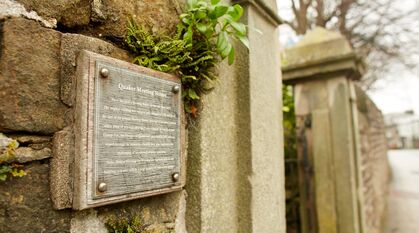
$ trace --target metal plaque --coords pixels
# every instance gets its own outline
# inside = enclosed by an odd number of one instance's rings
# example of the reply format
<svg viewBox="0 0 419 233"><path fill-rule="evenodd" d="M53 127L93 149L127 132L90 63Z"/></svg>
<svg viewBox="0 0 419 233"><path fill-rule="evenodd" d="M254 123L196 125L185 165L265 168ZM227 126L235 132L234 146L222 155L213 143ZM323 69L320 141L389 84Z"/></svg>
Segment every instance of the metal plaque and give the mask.
<svg viewBox="0 0 419 233"><path fill-rule="evenodd" d="M79 74L85 72L85 83L78 80L77 91L77 100L78 106L84 105L78 101L86 101L85 109L75 108L82 116L76 117L76 127L84 128L83 123L87 123L86 130L80 129L82 135L78 141L76 136L76 147L78 142L83 148L83 140L87 141L85 145L87 161L76 155L76 166L80 166L78 184L80 197L75 198L74 208L80 209L178 190L182 185L182 132L181 84L176 77L89 52L84 51L78 62ZM86 185L81 184L86 178ZM85 116L87 121L82 121ZM82 149L80 156L84 154Z"/></svg>

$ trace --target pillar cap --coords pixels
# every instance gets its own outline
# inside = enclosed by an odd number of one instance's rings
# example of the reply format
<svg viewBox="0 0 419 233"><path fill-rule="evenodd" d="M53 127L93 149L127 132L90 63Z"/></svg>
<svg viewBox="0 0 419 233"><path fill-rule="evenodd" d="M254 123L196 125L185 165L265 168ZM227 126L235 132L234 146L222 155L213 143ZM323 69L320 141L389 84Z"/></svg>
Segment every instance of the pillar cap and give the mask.
<svg viewBox="0 0 419 233"><path fill-rule="evenodd" d="M282 55L282 63L283 79L285 83L293 83L310 78L326 78L335 75L344 75L352 79L360 79L365 70L365 65L361 59L357 57L346 38L338 32L329 31L320 27L316 27L305 35L302 40L292 47L285 50Z"/></svg>

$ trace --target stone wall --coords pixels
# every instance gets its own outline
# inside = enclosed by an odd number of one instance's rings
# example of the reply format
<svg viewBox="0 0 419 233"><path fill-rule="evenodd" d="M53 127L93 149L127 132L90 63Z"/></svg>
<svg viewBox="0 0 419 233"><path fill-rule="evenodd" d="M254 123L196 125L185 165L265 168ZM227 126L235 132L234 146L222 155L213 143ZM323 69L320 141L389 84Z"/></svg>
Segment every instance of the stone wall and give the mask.
<svg viewBox="0 0 419 233"><path fill-rule="evenodd" d="M148 232L184 232L185 191L136 200L83 211L74 211L70 210L72 185L71 180L59 180L50 175L60 172L65 176L72 176L72 167L61 167L63 160L71 160L73 156L73 136L71 130L74 118L76 54L83 49L131 62L132 56L123 47L121 42L125 31L126 20L131 16L157 33L170 33L175 27L182 2L167 0L139 1L99 0L43 1L21 0L16 1L6 0L0 2L0 44L1 48L0 67L0 133L1 137L18 140L19 147L16 151L16 161L24 164L27 175L21 178L13 177L0 184L0 232L106 232L105 223L110 219L125 217L139 217L142 223L142 228ZM67 201L52 204L57 192L68 197ZM51 190L52 186L58 189ZM68 208L62 210L55 208Z"/></svg>
<svg viewBox="0 0 419 233"><path fill-rule="evenodd" d="M385 123L381 112L367 94L358 87L356 90L359 126L360 140L361 158L358 164L360 164L359 168L361 177L361 192L362 196L361 205L361 210L364 216L365 232L372 233L381 233L382 231L384 216L386 209L386 198L388 190L389 178L389 168L387 156L387 144L385 134Z"/></svg>
<svg viewBox="0 0 419 233"><path fill-rule="evenodd" d="M0 184L0 232L50 232L97 233L106 232L105 223L111 219L131 218L138 217L141 221L143 232L163 233L168 232L189 233L202 232L285 232L284 184L283 157L281 83L280 62L278 50L277 22L255 2L242 2L246 12L244 22L256 30L249 30L250 52L242 46L237 49L237 60L234 66L220 65L219 73L220 79L215 90L203 98L204 108L197 121L190 122L187 169L187 185L182 191L81 211L71 211L73 182L66 178L73 176L74 142L73 130L76 82L77 54L83 49L127 61L132 61L132 55L125 50L122 43L127 19L131 17L157 34L172 34L185 2L184 0L16 0L2 0L0 4L0 134L5 140L16 139L20 144L16 152L17 160L24 164L27 175L21 178L11 178ZM266 0L267 6L276 10L276 1Z"/></svg>

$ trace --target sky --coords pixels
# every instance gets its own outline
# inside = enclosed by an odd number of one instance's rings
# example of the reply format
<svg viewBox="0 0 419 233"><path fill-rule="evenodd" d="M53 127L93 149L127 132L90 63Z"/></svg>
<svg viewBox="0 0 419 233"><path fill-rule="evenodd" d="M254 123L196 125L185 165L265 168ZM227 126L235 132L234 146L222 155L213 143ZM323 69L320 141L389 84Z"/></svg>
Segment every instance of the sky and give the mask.
<svg viewBox="0 0 419 233"><path fill-rule="evenodd" d="M417 116L419 113L419 73L414 73L405 69L404 67L395 67L392 72L388 74L388 77L378 82L375 90L367 92L369 95L384 114L391 113L408 111L409 110L414 110ZM285 19L289 19L293 16L290 10L290 6L291 0L277 0L278 10L278 14ZM292 40L295 40L295 35L289 27L285 26L280 26L280 40L283 45L288 43ZM407 10L419 2L419 0L394 0L400 2L401 10Z"/></svg>

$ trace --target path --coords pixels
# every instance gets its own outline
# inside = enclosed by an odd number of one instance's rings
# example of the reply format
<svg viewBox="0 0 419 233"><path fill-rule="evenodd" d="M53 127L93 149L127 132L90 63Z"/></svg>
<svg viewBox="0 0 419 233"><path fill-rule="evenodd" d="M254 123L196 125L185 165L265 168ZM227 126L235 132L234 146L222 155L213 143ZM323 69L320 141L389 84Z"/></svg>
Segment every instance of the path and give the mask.
<svg viewBox="0 0 419 233"><path fill-rule="evenodd" d="M389 159L392 172L392 178L388 202L388 209L386 221L386 228L384 233L419 233L419 150L395 150L389 152Z"/></svg>

